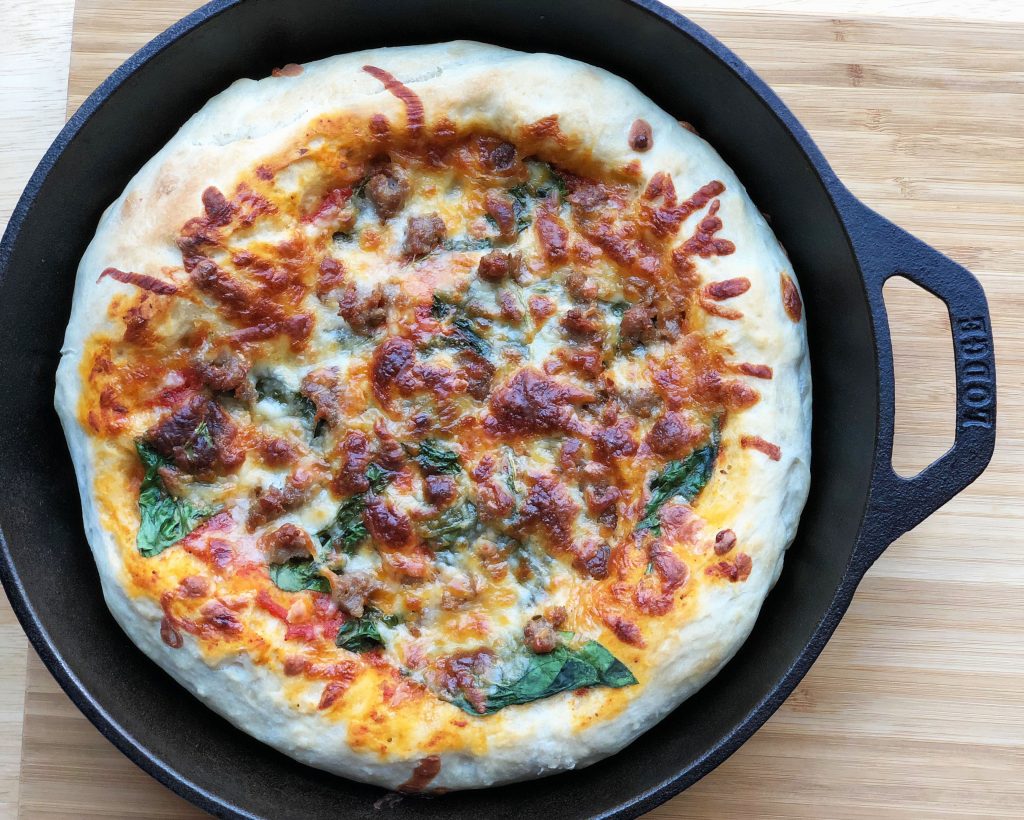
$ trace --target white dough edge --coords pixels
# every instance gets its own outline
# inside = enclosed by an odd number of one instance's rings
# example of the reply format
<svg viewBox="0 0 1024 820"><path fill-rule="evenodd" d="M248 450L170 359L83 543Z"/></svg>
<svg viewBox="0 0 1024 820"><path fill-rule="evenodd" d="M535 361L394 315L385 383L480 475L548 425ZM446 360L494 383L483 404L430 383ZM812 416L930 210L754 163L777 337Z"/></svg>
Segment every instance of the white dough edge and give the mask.
<svg viewBox="0 0 1024 820"><path fill-rule="evenodd" d="M416 760L389 760L352 750L346 742L346 723L294 711L280 694L277 675L242 656L210 668L187 635L182 649L172 650L159 639L160 607L152 600L128 598L122 587L123 567L115 541L100 527L94 490L93 444L76 415L82 388L79 373L84 341L95 331L113 326L105 308L117 288L131 293L132 287L96 276L108 266L158 275L162 266L181 267L180 253L173 242L182 223L200 212L200 193L211 184L228 192L259 159L301 137L313 116L345 110L386 114L393 123L404 123L404 106L360 67L370 63L391 72L422 98L429 121L442 114L457 122L487 121L497 132L514 134L517 127L557 113L563 133L582 136L614 168L638 159L648 180L657 170L670 173L681 198L715 178L725 183L720 213L737 253L696 262L706 281L746 276L752 289L727 303L745 313L740 322L711 318L711 329L722 330L738 361L771 364L773 380L749 380L762 397L755 406L736 415L725 434L725 444L738 453L740 432L762 436L782 448L778 463L751 450L746 483L725 485L738 499L730 525L754 566L746 583L703 585L699 614L674 635L652 648L658 668L644 690L615 716L574 733L566 711L569 693L505 711L485 756L445 753L432 788L467 789L527 779L587 765L622 749L709 681L742 645L781 570L784 553L794 536L810 483L811 384L804 322L793 323L783 311L779 272L797 280L779 243L731 170L707 143L687 130L628 82L600 69L558 56L517 52L479 43L456 43L381 49L333 57L306 65L301 76L238 81L203 107L139 172L105 213L78 270L72 311L57 375L56 404L78 477L86 535L97 564L107 605L119 624L138 647L204 703L249 734L303 763L357 780L394 788L409 779ZM639 155L628 147L629 126L640 117L652 124L655 145ZM687 237L694 223L688 219L679 234Z"/></svg>

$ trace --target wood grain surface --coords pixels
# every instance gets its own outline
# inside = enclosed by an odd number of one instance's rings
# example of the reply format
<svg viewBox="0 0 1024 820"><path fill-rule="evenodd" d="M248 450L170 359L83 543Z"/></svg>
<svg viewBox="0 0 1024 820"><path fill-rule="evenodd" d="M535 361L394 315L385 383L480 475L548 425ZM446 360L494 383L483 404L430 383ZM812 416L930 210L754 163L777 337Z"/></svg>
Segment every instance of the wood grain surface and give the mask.
<svg viewBox="0 0 1024 820"><path fill-rule="evenodd" d="M728 762L687 792L649 815L653 818L879 818L1024 817L1024 525L1021 507L1024 401L1019 379L1024 363L1024 63L1024 24L723 12L674 3L730 46L775 88L810 131L845 182L870 205L973 270L983 282L991 302L1000 377L999 445L992 465L980 481L887 551L865 579L848 614L814 668L779 712ZM10 712L18 707L0 687L0 816L35 817L185 818L203 816L130 764L75 710L33 654L29 653L20 776L13 784L5 747ZM948 321L939 302L906 282L895 282L886 291L896 352L898 396L896 468L910 475L943 451L952 439L952 366ZM189 0L81 0L76 4L68 97L69 113L126 56L195 5ZM1013 20L1017 4L996 3L992 13Z"/></svg>

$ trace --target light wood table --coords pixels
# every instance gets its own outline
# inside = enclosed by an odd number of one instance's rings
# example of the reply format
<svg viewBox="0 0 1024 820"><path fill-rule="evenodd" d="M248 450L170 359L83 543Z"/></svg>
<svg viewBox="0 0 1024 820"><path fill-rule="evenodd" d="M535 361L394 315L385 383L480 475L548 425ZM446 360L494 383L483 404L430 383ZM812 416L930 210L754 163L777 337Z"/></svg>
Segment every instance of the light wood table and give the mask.
<svg viewBox="0 0 1024 820"><path fill-rule="evenodd" d="M776 716L724 766L650 816L660 818L877 818L1024 817L1024 529L1021 506L1024 400L1019 382L1024 354L1024 71L1024 5L1002 0L748 0L700 0L674 4L727 43L765 77L801 118L840 174L867 203L977 272L991 299L1000 381L999 445L990 470L972 488L891 547L864 580L850 611L816 665ZM6 602L0 595L0 817L192 817L201 815L128 762L75 710L30 650ZM107 73L151 36L193 8L189 0L6 0L0 9L0 222L4 223L32 167L64 119ZM911 474L942 452L952 439L952 363L948 321L938 302L909 284L896 282L886 291L893 325L898 387L897 468Z"/></svg>

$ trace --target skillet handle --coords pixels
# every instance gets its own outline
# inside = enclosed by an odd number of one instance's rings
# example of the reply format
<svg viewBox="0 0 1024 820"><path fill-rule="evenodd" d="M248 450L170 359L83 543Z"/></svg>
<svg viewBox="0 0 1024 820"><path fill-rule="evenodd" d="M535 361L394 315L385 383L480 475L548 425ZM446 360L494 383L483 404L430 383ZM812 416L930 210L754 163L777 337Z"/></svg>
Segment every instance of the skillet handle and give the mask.
<svg viewBox="0 0 1024 820"><path fill-rule="evenodd" d="M996 392L994 347L986 298L980 284L969 271L874 212L847 192L850 200L844 214L865 279L879 358L879 403L877 425L877 445L870 498L858 548L868 567L894 539L905 533L974 481L988 465L994 449L996 430ZM954 349L956 392L956 429L953 447L916 476L907 480L895 473L891 463L895 414L895 385L890 333L882 291L885 281L896 275L905 277L941 299L948 309Z"/></svg>

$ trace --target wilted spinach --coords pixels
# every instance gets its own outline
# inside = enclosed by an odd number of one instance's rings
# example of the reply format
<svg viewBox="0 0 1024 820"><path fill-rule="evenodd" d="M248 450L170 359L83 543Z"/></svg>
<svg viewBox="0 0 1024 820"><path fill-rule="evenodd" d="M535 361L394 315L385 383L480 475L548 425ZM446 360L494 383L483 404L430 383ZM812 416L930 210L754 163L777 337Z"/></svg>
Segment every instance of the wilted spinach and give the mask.
<svg viewBox="0 0 1024 820"><path fill-rule="evenodd" d="M504 462L503 465L503 471L506 486L511 494L517 498L519 494L517 462L515 451L508 447L503 447Z"/></svg>
<svg viewBox="0 0 1024 820"><path fill-rule="evenodd" d="M637 680L627 667L598 642L589 641L577 649L571 649L563 644L548 654L528 654L525 671L513 680L500 682L487 691L482 710L478 710L461 694L451 699L452 703L472 715L491 714L509 706L526 704L555 695L561 692L596 686L619 688L635 684Z"/></svg>
<svg viewBox="0 0 1024 820"><path fill-rule="evenodd" d="M336 645L349 651L362 653L384 645L378 627L380 623L393 627L401 623L401 619L396 615L385 615L374 608L367 608L361 618L348 620L340 629L336 638Z"/></svg>
<svg viewBox="0 0 1024 820"><path fill-rule="evenodd" d="M392 479L393 475L375 463L371 463L368 467L365 474L371 490L377 494L381 493L388 485Z"/></svg>
<svg viewBox="0 0 1024 820"><path fill-rule="evenodd" d="M485 358L490 357L492 350L491 345L482 335L476 323L465 313L460 305L449 302L443 297L435 293L432 300L431 314L436 319L449 324L453 333L449 335L437 336L431 346L453 347L472 350Z"/></svg>
<svg viewBox="0 0 1024 820"><path fill-rule="evenodd" d="M532 213L538 200L546 199L554 192L558 193L560 202L566 201L568 191L564 178L549 163L538 161L531 161L527 164L531 172L529 181L507 190L513 201L513 211L516 221L516 232L522 234L532 223ZM488 215L486 220L496 228L498 223Z"/></svg>
<svg viewBox="0 0 1024 820"><path fill-rule="evenodd" d="M718 419L712 422L711 436L708 444L696 450L682 461L675 460L668 463L662 472L653 478L650 484L651 496L644 510L644 518L637 524L636 531L649 530L656 535L661 535L660 509L667 501L675 497L682 497L686 502L691 502L696 498L712 477L715 462L719 451L720 433Z"/></svg>
<svg viewBox="0 0 1024 820"><path fill-rule="evenodd" d="M301 418L311 427L316 415L316 408L312 401L298 392L290 390L282 381L273 376L261 376L255 380L255 389L259 400L269 399L285 407L289 414Z"/></svg>
<svg viewBox="0 0 1024 820"><path fill-rule="evenodd" d="M419 445L418 453L414 458L425 473L456 475L462 470L458 453L443 446L436 439L424 439Z"/></svg>
<svg viewBox="0 0 1024 820"><path fill-rule="evenodd" d="M533 196L528 186L524 185L520 185L509 190L509 193L513 200L513 210L516 221L516 229L517 233L521 233L527 229L532 222L531 211Z"/></svg>
<svg viewBox="0 0 1024 820"><path fill-rule="evenodd" d="M432 302L431 313L434 318L438 320L442 320L454 313L456 309L454 305L446 300L440 295L435 293L432 298Z"/></svg>
<svg viewBox="0 0 1024 820"><path fill-rule="evenodd" d="M538 167L540 180L537 184L536 191L536 196L540 198L547 198L553 191L557 191L561 201L565 201L568 196L568 188L564 178L550 163L538 162L533 164Z"/></svg>
<svg viewBox="0 0 1024 820"><path fill-rule="evenodd" d="M470 349L485 358L489 358L492 352L490 343L480 335L471 319L463 315L458 315L452 321L452 326L455 332L452 338L458 346Z"/></svg>
<svg viewBox="0 0 1024 820"><path fill-rule="evenodd" d="M305 590L313 590L329 594L331 589L327 578L319 573L319 564L310 559L293 559L288 562L270 565L269 572L271 579L279 589L289 592L297 592Z"/></svg>
<svg viewBox="0 0 1024 820"><path fill-rule="evenodd" d="M143 557L154 557L179 541L195 529L197 525L210 516L213 511L176 497L170 494L158 472L160 467L170 465L169 461L160 455L146 443L137 440L136 449L145 470L139 493L140 526L137 535L137 548Z"/></svg>
<svg viewBox="0 0 1024 820"><path fill-rule="evenodd" d="M451 548L467 536L477 523L478 519L476 507L470 502L466 501L452 506L435 518L424 521L422 527L425 539L430 542L445 548Z"/></svg>
<svg viewBox="0 0 1024 820"><path fill-rule="evenodd" d="M364 492L350 497L341 503L333 521L325 528L317 533L317 537L323 549L352 554L369 535L362 517L366 499ZM367 469L366 476L372 492L379 493L383 491L391 480L392 475L372 462Z"/></svg>

